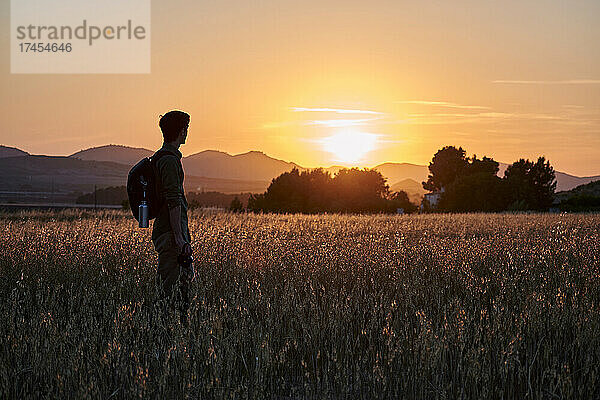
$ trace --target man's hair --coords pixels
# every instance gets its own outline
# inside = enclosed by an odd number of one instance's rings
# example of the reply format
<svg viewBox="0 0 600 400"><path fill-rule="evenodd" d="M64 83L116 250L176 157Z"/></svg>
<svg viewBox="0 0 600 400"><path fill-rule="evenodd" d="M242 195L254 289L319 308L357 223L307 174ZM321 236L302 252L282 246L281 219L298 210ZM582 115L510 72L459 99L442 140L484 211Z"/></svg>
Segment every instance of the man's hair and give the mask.
<svg viewBox="0 0 600 400"><path fill-rule="evenodd" d="M177 110L172 110L161 116L159 123L160 128L163 134L164 142L171 142L176 140L180 133L184 128L188 127L190 120L190 115L184 112Z"/></svg>

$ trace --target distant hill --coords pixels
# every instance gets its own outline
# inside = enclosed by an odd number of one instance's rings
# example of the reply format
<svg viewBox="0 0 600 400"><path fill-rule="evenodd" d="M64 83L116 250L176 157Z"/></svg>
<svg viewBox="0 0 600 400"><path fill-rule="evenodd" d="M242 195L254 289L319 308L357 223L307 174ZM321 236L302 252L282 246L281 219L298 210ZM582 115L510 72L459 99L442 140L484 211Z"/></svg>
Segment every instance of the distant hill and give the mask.
<svg viewBox="0 0 600 400"><path fill-rule="evenodd" d="M17 157L0 158L0 186L1 190L21 190L25 189L37 191L82 191L86 192L92 191L95 185L117 186L122 185L128 174L130 167L126 165L112 162L90 161L61 156L26 155Z"/></svg>
<svg viewBox="0 0 600 400"><path fill-rule="evenodd" d="M406 192L408 196L410 201L414 204L420 204L424 194L428 192L423 188L421 183L409 178L408 178L389 186L392 192L402 191Z"/></svg>
<svg viewBox="0 0 600 400"><path fill-rule="evenodd" d="M556 192L570 190L581 185L600 180L600 175L596 176L584 177L578 177L564 173L560 172L556 172L557 185Z"/></svg>
<svg viewBox="0 0 600 400"><path fill-rule="evenodd" d="M5 160L1 166L4 176L0 178L1 190L18 187L34 187L38 184L47 186L56 172L55 182L71 187L88 187L85 191L89 192L94 183L104 186L121 186L130 168L141 159L153 154L153 150L117 145L107 145L79 151L67 157L32 156L21 150L12 147L0 146L0 160ZM254 192L264 192L269 185L271 180L295 167L302 171L307 169L295 163L273 158L260 151L252 151L236 155L214 150L206 150L183 158L183 164L186 175L186 190L205 191L217 191L225 193ZM405 163L384 163L373 167L385 177L390 187L401 187L410 195L422 195L422 188L418 189L414 182L419 184L428 178L428 166ZM557 171L557 191L565 191L596 180L600 180L600 176L578 177ZM333 175L343 167L339 166L331 166L324 169ZM508 164L500 163L498 176L503 176ZM77 164L77 161L104 163L109 164ZM31 160L32 164L28 166L26 160ZM28 159L22 157L38 157Z"/></svg>
<svg viewBox="0 0 600 400"><path fill-rule="evenodd" d="M82 150L71 155L69 157L74 158L78 158L82 160L107 161L120 163L130 166L134 165L143 158L151 156L154 152L144 148L136 148L120 145L115 145L114 144L102 146Z"/></svg>
<svg viewBox="0 0 600 400"><path fill-rule="evenodd" d="M428 167L426 166L407 163L383 163L373 168L380 172L383 176L387 178L387 182L391 185L407 179L410 179L419 183L427 179L428 173Z"/></svg>
<svg viewBox="0 0 600 400"><path fill-rule="evenodd" d="M580 212L600 212L600 180L596 180L596 181L581 185L571 190L560 192L556 194L554 203L561 211Z"/></svg>
<svg viewBox="0 0 600 400"><path fill-rule="evenodd" d="M289 171L294 167L303 170L305 169L294 163L276 159L258 151L251 151L246 153L235 155L231 155L227 153L213 150L207 150L183 158L183 165L186 174L197 176L216 178L256 181L265 181L269 182L274 178L285 172Z"/></svg>
<svg viewBox="0 0 600 400"><path fill-rule="evenodd" d="M231 155L225 152L213 150L206 150L183 158L182 161L186 175L207 178L255 182L249 186L262 187L264 182L269 182L282 173L291 170L294 166L304 171L304 168L294 163L288 162L270 157L260 151L252 151L236 155ZM73 154L68 157L85 160L106 161L117 162L131 167L141 159L153 155L153 151L143 148L135 148L119 145L107 145L83 150ZM218 190L214 188L210 190Z"/></svg>
<svg viewBox="0 0 600 400"><path fill-rule="evenodd" d="M28 153L15 147L11 147L0 145L0 158L14 157L19 156L24 156L30 154Z"/></svg>
<svg viewBox="0 0 600 400"><path fill-rule="evenodd" d="M4 191L65 192L79 192L88 193L93 191L95 184L98 189L113 186L121 186L125 185L130 165L107 161L84 160L72 157L27 155L18 157L0 158L0 191ZM199 177L186 174L185 191L218 191L223 193L256 192L264 192L271 181L253 181Z"/></svg>
<svg viewBox="0 0 600 400"><path fill-rule="evenodd" d="M560 200L564 200L570 197L574 196L583 195L595 197L600 197L600 177L597 180L586 184L580 185L570 190L566 191L557 192L555 197Z"/></svg>

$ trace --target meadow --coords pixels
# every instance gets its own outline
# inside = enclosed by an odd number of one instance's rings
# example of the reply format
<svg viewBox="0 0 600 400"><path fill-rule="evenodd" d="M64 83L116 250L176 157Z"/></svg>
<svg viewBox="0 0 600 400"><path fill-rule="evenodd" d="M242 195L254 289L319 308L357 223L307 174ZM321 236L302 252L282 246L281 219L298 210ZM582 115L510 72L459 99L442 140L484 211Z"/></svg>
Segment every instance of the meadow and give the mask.
<svg viewBox="0 0 600 400"><path fill-rule="evenodd" d="M113 211L14 212L0 214L0 297L0 398L210 398L453 399L600 399L600 214L478 214L386 216L310 215L261 215L195 211L190 218L197 278L193 284L189 326L182 326L175 314L162 315L156 305L156 257L148 230L139 229L128 213Z"/></svg>

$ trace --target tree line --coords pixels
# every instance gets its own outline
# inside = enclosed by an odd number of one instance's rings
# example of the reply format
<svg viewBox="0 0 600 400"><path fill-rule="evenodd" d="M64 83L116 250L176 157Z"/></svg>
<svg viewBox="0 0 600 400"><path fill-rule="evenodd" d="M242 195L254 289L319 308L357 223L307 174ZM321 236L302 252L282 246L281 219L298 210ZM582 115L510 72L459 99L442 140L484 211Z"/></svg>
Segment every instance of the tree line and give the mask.
<svg viewBox="0 0 600 400"><path fill-rule="evenodd" d="M408 196L405 192L391 192L385 178L377 171L370 169L346 168L340 170L333 176L322 168L301 172L296 167L290 171L282 174L273 180L265 193L251 195L248 201L248 210L256 212L301 213L395 213L399 207L406 212L414 212L418 207L409 201Z"/></svg>
<svg viewBox="0 0 600 400"><path fill-rule="evenodd" d="M534 161L520 159L507 168L502 178L498 176L499 163L488 157L479 158L475 155L468 157L462 147L447 146L437 151L430 162L428 180L422 183L424 189L437 194L439 200L432 204L426 198L422 204L423 211L469 212L473 211L494 212L512 210L548 210L552 205L556 185L554 169L543 156ZM301 172L295 168L272 180L266 192L249 196L247 210L257 212L300 213L394 213L399 207L408 213L416 211L418 207L410 202L405 191L391 192L385 178L378 171L371 169L342 169L333 176L322 168Z"/></svg>
<svg viewBox="0 0 600 400"><path fill-rule="evenodd" d="M424 208L451 212L527 210L547 211L552 205L556 188L555 171L548 161L544 157L540 157L535 161L521 159L508 166L502 178L497 175L499 170L499 163L488 157L478 159L476 155L468 157L462 147L446 146L436 153L429 165L430 172L427 181L423 182L424 189L434 192L438 192L440 196L438 204L434 206L425 200Z"/></svg>

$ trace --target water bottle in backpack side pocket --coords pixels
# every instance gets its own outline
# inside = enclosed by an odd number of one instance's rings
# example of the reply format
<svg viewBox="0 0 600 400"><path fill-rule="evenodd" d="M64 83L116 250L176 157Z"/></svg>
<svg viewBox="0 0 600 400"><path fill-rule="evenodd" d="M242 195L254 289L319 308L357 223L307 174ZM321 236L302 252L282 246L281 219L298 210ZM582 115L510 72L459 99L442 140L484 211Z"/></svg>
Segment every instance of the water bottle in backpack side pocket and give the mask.
<svg viewBox="0 0 600 400"><path fill-rule="evenodd" d="M148 228L149 226L149 207L146 200L142 200L139 206L139 215L138 213L139 227L142 228Z"/></svg>

